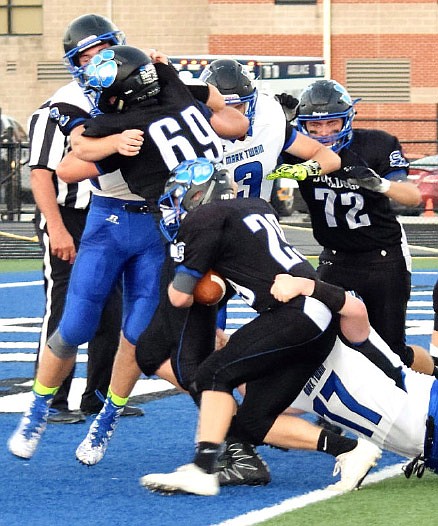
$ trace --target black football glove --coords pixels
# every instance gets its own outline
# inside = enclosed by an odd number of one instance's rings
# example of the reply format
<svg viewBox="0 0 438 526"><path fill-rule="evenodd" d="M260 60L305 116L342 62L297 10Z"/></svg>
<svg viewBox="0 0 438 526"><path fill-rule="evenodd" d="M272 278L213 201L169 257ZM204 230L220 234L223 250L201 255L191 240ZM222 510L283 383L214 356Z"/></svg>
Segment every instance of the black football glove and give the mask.
<svg viewBox="0 0 438 526"><path fill-rule="evenodd" d="M363 166L347 166L343 168L343 170L346 176L346 180L350 183L365 189L380 193L385 193L389 190L391 183L389 180L383 178L370 168Z"/></svg>
<svg viewBox="0 0 438 526"><path fill-rule="evenodd" d="M298 108L299 100L293 96L289 94L285 93L275 94L275 99L279 102L282 107L288 121L292 121L295 117L297 108Z"/></svg>

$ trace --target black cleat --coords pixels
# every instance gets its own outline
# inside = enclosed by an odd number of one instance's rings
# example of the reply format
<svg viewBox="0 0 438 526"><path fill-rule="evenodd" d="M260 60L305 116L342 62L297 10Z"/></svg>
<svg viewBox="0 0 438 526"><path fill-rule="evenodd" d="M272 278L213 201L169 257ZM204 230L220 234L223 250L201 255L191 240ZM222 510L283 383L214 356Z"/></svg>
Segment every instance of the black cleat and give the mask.
<svg viewBox="0 0 438 526"><path fill-rule="evenodd" d="M220 486L241 485L267 485L271 480L269 467L257 452L254 446L246 442L240 442L229 437L226 441L226 449L220 456L218 460L218 472Z"/></svg>
<svg viewBox="0 0 438 526"><path fill-rule="evenodd" d="M84 414L79 410L59 410L54 408L50 408L48 417L47 422L51 424L70 424L83 423L86 419Z"/></svg>
<svg viewBox="0 0 438 526"><path fill-rule="evenodd" d="M125 405L123 410L121 414L122 417L135 417L144 416L144 411L140 407L136 406ZM92 415L98 414L100 412L101 408L98 408L94 409L82 409L82 413L87 416Z"/></svg>

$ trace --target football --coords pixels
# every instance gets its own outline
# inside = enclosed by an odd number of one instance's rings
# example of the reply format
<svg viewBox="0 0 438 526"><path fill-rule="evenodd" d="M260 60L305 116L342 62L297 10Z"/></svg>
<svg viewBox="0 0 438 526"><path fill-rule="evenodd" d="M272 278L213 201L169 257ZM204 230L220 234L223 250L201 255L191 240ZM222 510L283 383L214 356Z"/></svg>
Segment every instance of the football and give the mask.
<svg viewBox="0 0 438 526"><path fill-rule="evenodd" d="M194 300L198 303L206 305L215 305L224 297L226 290L226 284L219 274L212 270L209 270L198 282L193 292Z"/></svg>

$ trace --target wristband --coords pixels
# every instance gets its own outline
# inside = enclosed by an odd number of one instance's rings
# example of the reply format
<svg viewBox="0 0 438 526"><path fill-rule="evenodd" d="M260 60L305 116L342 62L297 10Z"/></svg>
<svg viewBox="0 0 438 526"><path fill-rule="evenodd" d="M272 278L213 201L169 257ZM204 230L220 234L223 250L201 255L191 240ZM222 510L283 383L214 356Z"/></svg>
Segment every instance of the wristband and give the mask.
<svg viewBox="0 0 438 526"><path fill-rule="evenodd" d="M308 160L304 162L303 161L302 165L305 166L308 176L313 177L320 176L322 171L321 167L318 161L314 160Z"/></svg>
<svg viewBox="0 0 438 526"><path fill-rule="evenodd" d="M319 280L315 280L315 285L314 290L310 297L311 297L320 301L326 305L332 313L337 313L341 310L344 305L346 300L345 293L344 289L335 285L327 283L323 281Z"/></svg>
<svg viewBox="0 0 438 526"><path fill-rule="evenodd" d="M391 181L387 179L383 178L382 179L379 186L379 187L377 191L380 193L385 193L390 189L391 185Z"/></svg>

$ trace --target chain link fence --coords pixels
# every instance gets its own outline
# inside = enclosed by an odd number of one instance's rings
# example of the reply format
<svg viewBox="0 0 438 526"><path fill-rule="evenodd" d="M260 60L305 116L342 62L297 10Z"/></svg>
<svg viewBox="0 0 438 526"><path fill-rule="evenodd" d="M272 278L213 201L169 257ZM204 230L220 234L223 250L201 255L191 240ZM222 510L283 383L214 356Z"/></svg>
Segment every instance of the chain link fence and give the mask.
<svg viewBox="0 0 438 526"><path fill-rule="evenodd" d="M28 165L29 153L29 143L24 141L18 142L14 140L12 129L5 129L1 135L0 150L0 258L32 258L41 256L41 250L36 237L33 223L35 208L30 182L30 170ZM397 206L396 211L405 227L410 245L419 247L416 251L419 255L434 256L438 255L438 139L428 141L427 155L411 162L410 180L419 187L422 194L422 204L415 208ZM284 219L287 224L310 227L306 206L296 188L292 215ZM310 240L307 253L317 253L318 247ZM420 140L418 146L418 152L420 147L426 141ZM412 145L413 141L407 141Z"/></svg>

